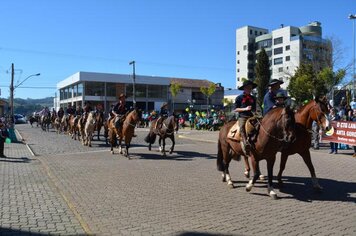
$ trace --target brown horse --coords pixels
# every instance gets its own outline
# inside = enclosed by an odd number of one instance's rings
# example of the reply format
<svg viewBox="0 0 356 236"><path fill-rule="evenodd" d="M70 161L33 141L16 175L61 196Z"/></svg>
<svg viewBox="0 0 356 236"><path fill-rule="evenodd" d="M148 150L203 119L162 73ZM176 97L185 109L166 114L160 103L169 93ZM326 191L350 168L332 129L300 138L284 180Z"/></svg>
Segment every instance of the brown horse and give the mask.
<svg viewBox="0 0 356 236"><path fill-rule="evenodd" d="M97 112L96 115L96 122L95 129L97 132L97 140L100 140L100 133L101 129L104 125L104 113L100 111L101 112Z"/></svg>
<svg viewBox="0 0 356 236"><path fill-rule="evenodd" d="M260 173L258 162L263 159L266 159L267 163L268 179L268 194L275 199L277 196L273 189L272 181L273 177L273 168L276 154L281 147L288 146L295 138L295 120L293 111L288 107L284 108L276 108L270 111L259 123L260 128L259 128L256 142L252 144L251 157L254 173L254 177L246 186L246 191L250 191L256 181L259 177ZM236 159L241 155L245 156L240 144L240 142L226 138L231 127L234 125L235 121L231 121L226 124L220 129L219 136L218 145L217 164L218 170L223 172L223 181L227 181L230 187L234 187L228 170L230 162L232 158Z"/></svg>
<svg viewBox="0 0 356 236"><path fill-rule="evenodd" d="M69 129L69 135L70 135L72 139L76 140L78 135L78 139L79 138L79 134L78 123L79 117L75 118L77 117L73 115L71 115L70 114L68 123Z"/></svg>
<svg viewBox="0 0 356 236"><path fill-rule="evenodd" d="M152 121L150 130L148 134L145 138L145 140L149 145L149 150L151 150L151 145L154 144L157 134L159 137L159 149L163 156L166 156L165 145L165 140L166 138L170 138L172 143L172 145L169 152L171 155L174 150L175 142L174 132L178 130L179 126L177 122L178 122L174 115L171 115L162 122L162 127L158 129L155 128L157 120ZM162 141L162 146L161 144Z"/></svg>
<svg viewBox="0 0 356 236"><path fill-rule="evenodd" d="M328 113L328 109L325 103L321 101L316 100L312 100L304 106L299 109L295 115L296 125L296 141L289 146L288 149L283 149L281 153L281 158L280 169L277 178L280 185L282 186L282 174L285 168L286 163L289 155L292 155L297 153L302 157L310 172L314 189L321 190L322 188L319 184L316 176L314 167L311 160L310 150L309 152L311 141L311 134L312 122L314 121L326 131L330 129L330 123L326 114Z"/></svg>
<svg viewBox="0 0 356 236"><path fill-rule="evenodd" d="M141 111L136 108L132 111L127 114L120 128L118 130L115 126L115 120L114 118L108 121L109 138L110 142L111 148L110 150L113 155L114 153L113 147L116 146L117 141L118 139L119 153L123 155L122 146L122 142L124 138L125 146L125 150L124 157L125 155L128 159L129 157L129 152L128 152L131 142L132 139L134 135L134 130L136 126L137 122L139 122L141 118Z"/></svg>

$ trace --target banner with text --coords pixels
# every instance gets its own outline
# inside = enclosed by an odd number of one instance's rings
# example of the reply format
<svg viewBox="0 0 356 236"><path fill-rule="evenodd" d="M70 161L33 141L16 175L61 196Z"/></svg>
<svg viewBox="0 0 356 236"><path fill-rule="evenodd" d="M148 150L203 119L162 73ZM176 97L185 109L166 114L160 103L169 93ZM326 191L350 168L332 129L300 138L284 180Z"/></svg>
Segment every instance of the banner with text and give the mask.
<svg viewBox="0 0 356 236"><path fill-rule="evenodd" d="M331 122L332 128L328 131L324 133L323 132L322 140L331 142L347 144L349 145L356 146L356 122L342 121L333 121Z"/></svg>

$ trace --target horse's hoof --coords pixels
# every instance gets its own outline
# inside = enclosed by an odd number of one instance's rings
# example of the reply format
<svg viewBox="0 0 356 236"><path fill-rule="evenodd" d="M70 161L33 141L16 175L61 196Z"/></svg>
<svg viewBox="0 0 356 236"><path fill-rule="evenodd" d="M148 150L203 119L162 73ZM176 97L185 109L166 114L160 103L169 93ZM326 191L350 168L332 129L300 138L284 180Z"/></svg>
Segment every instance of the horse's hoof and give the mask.
<svg viewBox="0 0 356 236"><path fill-rule="evenodd" d="M277 200L278 196L277 198L277 194L273 191L270 191L269 195L273 200Z"/></svg>
<svg viewBox="0 0 356 236"><path fill-rule="evenodd" d="M264 181L265 180L265 176L264 175L260 175L259 178L259 180Z"/></svg>
<svg viewBox="0 0 356 236"><path fill-rule="evenodd" d="M248 193L249 192L252 190L252 185L248 184L247 184L245 189Z"/></svg>

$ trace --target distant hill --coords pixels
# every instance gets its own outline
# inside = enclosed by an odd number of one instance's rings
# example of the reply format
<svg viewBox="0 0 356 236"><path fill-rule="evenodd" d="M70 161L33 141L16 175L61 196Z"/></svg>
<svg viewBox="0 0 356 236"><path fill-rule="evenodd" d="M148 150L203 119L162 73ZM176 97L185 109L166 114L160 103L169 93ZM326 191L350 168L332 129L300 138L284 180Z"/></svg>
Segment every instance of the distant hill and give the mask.
<svg viewBox="0 0 356 236"><path fill-rule="evenodd" d="M53 103L54 97L48 97L44 98L38 99L33 99L27 98L29 99L14 98L14 114L17 114L30 115L35 111L39 111L43 109L43 107L47 106L48 108L53 107Z"/></svg>

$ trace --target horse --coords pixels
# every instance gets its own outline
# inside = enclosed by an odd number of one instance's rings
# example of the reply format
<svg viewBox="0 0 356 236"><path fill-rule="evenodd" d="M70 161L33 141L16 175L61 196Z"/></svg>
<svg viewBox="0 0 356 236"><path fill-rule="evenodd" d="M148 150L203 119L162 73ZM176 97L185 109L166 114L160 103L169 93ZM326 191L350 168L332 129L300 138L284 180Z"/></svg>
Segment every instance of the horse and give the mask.
<svg viewBox="0 0 356 236"><path fill-rule="evenodd" d="M68 131L69 116L67 115L63 115L63 116L60 121L60 132L64 132Z"/></svg>
<svg viewBox="0 0 356 236"><path fill-rule="evenodd" d="M100 140L100 133L101 129L104 125L104 113L100 111L96 113L96 122L95 129L97 132L97 140Z"/></svg>
<svg viewBox="0 0 356 236"><path fill-rule="evenodd" d="M297 153L302 157L310 172L312 181L313 188L318 191L322 190L322 188L319 184L316 176L314 167L311 160L310 150L309 152L311 141L311 134L312 122L315 121L322 129L326 131L330 129L330 123L327 116L328 110L327 106L324 102L317 100L312 100L297 111L295 115L296 127L296 141L289 146L288 149L283 149L281 153L281 157L280 168L277 178L280 186L283 186L282 175L285 168L287 160L289 155L292 155Z"/></svg>
<svg viewBox="0 0 356 236"><path fill-rule="evenodd" d="M94 133L96 125L97 119L96 121L97 117L96 114L92 111L93 112L89 112L87 120L85 124L84 131L84 135L82 138L84 145L87 146L91 147L92 146L91 143Z"/></svg>
<svg viewBox="0 0 356 236"><path fill-rule="evenodd" d="M77 135L79 140L79 136L78 123L79 117L74 116L76 115L71 115L70 114L68 123L69 125L69 135L71 135L71 138L75 140L77 139Z"/></svg>
<svg viewBox="0 0 356 236"><path fill-rule="evenodd" d="M136 108L135 109L128 113L125 118L122 124L122 125L118 130L115 126L115 118L110 119L108 122L109 137L111 149L110 150L113 155L114 153L113 147L116 146L117 141L118 141L119 151L120 154L123 154L122 147L122 142L124 138L125 146L125 151L124 156L128 158L129 158L129 149L136 125L140 120L141 118L141 111Z"/></svg>
<svg viewBox="0 0 356 236"><path fill-rule="evenodd" d="M31 116L30 115L29 120L31 127L33 127L33 122L34 124L36 121L37 125L38 128L40 117L37 115L33 116Z"/></svg>
<svg viewBox="0 0 356 236"><path fill-rule="evenodd" d="M78 138L78 140L82 142L83 145L85 145L85 134L84 130L85 124L86 123L84 115L80 115L82 116L79 116L77 125L78 135L79 133Z"/></svg>
<svg viewBox="0 0 356 236"><path fill-rule="evenodd" d="M259 126L257 130L257 139L252 145L250 156L253 164L254 176L246 186L246 191L251 191L254 184L259 177L260 173L259 166L259 161L265 158L267 162L268 180L268 194L274 199L278 198L273 189L273 185L272 181L273 177L273 168L276 154L280 148L288 146L295 138L295 120L293 111L288 106L284 108L279 107L274 109L267 113L265 117L261 121L257 119ZM240 142L227 138L230 129L235 123L235 121L230 121L221 128L219 132L217 162L217 166L218 170L223 172L223 182L227 181L229 187L233 188L234 186L229 173L229 164L232 159L238 159L241 155L246 156L241 146Z"/></svg>
<svg viewBox="0 0 356 236"><path fill-rule="evenodd" d="M61 125L60 127L61 123L61 119L58 117L56 117L54 121L53 126L55 129L57 134L61 133Z"/></svg>
<svg viewBox="0 0 356 236"><path fill-rule="evenodd" d="M157 134L159 137L159 149L162 153L163 156L166 156L165 145L165 140L166 138L170 138L172 143L172 145L169 152L171 155L174 150L175 142L174 131L178 131L179 125L177 124L177 120L174 115L171 115L162 122L162 127L158 129L155 128L157 120L153 120L148 134L145 138L145 141L149 144L148 149L151 150L151 145L154 144ZM162 141L162 146L161 144Z"/></svg>
<svg viewBox="0 0 356 236"><path fill-rule="evenodd" d="M49 127L51 123L51 118L50 114L46 115L42 115L41 120L41 127L43 131L45 131L49 132Z"/></svg>

